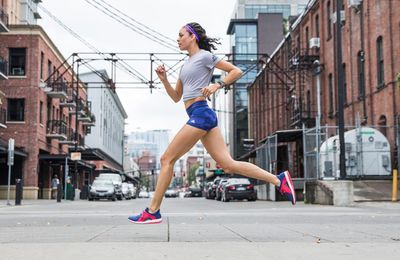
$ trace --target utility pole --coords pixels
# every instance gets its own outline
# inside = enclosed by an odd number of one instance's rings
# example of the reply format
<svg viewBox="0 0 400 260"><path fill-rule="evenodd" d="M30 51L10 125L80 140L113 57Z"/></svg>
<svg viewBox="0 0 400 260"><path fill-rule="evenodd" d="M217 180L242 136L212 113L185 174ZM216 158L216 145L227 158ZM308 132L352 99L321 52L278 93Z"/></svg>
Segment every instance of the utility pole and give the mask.
<svg viewBox="0 0 400 260"><path fill-rule="evenodd" d="M339 159L340 179L346 179L345 154L344 126L344 75L342 61L342 40L341 33L342 29L341 20L341 13L343 2L343 0L337 0L336 3L336 59L337 71L338 93L338 117L337 122L339 130L339 140L340 150Z"/></svg>

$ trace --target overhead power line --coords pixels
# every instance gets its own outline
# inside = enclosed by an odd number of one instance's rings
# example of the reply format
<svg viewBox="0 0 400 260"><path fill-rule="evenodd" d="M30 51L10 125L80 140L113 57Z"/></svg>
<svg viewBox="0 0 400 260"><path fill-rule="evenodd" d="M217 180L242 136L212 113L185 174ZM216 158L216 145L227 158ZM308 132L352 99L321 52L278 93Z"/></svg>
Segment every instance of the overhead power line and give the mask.
<svg viewBox="0 0 400 260"><path fill-rule="evenodd" d="M111 10L99 2L95 1L97 0L91 0L94 2L88 1L90 0L85 0L86 2L106 15L135 32L147 38L152 41L164 46L165 47L176 52L180 52L176 45L171 44L164 41L160 39L156 36L140 28L135 25Z"/></svg>
<svg viewBox="0 0 400 260"><path fill-rule="evenodd" d="M163 34L156 31L147 26L140 22L136 20L130 16L116 8L111 5L105 1L103 0L99 0L111 8L115 10L119 13L128 18L134 22L138 24L148 30L169 41L176 46L177 41L173 39L168 37L168 36L163 35Z"/></svg>

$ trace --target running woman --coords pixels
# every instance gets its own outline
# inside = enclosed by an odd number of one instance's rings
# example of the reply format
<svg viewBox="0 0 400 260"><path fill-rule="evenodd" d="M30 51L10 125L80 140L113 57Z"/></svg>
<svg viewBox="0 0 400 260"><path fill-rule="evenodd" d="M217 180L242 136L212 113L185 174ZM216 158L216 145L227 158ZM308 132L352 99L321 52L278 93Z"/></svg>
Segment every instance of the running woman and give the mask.
<svg viewBox="0 0 400 260"><path fill-rule="evenodd" d="M152 224L162 222L160 207L165 193L171 181L173 174L173 167L176 161L187 152L200 140L213 159L223 168L225 173L238 173L247 177L262 180L274 184L280 192L295 206L296 200L295 193L292 181L288 171L283 172L276 176L248 162L238 161L232 159L219 128L216 114L208 105L206 99L220 89L232 84L242 75L242 71L232 64L213 55L211 51L216 49L215 44L220 44L217 39L208 37L205 30L196 22L186 24L180 29L177 41L180 49L188 52L189 58L182 67L175 88L169 83L164 65L159 65L155 71L163 84L168 94L174 102L179 102L182 98L184 103L189 119L176 135L164 153L161 158L161 170L154 195L148 208L138 215L128 216L131 222L139 224ZM226 77L214 84L210 84L215 67L227 73Z"/></svg>

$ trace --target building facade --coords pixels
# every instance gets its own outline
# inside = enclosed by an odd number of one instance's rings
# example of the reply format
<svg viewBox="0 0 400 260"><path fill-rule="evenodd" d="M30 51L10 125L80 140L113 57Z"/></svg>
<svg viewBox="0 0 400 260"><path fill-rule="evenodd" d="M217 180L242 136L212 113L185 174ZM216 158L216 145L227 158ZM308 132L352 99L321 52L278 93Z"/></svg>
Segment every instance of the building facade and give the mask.
<svg viewBox="0 0 400 260"><path fill-rule="evenodd" d="M60 52L40 26L34 25L9 25L9 32L0 33L0 57L8 57L8 79L0 81L0 90L5 94L4 103L7 109L6 116L7 129L0 129L0 137L3 141L11 138L15 139L16 153L11 179L13 185L16 179L22 179L24 187L23 195L25 199L50 198L50 180L56 173L60 179L65 175L66 169L74 164L68 159L70 147L84 147L84 139L87 128L81 123L90 119L90 111L88 107L86 86L77 80ZM70 175L78 189L88 179L94 167L82 160L75 163L74 172L70 171ZM6 154L2 152L1 170L6 173ZM2 192L7 182L7 175L1 175ZM4 191L0 194L4 198Z"/></svg>
<svg viewBox="0 0 400 260"><path fill-rule="evenodd" d="M92 114L94 118L90 125L90 133L86 136L85 145L93 149L97 149L99 153L103 154L104 160L95 162L96 164L96 170L104 170L108 169L116 171L123 171L123 165L124 152L123 148L125 120L127 115L115 90L112 81L105 70L83 73L79 75L80 80L86 84L88 99L90 101Z"/></svg>
<svg viewBox="0 0 400 260"><path fill-rule="evenodd" d="M344 85L344 104L338 103L338 75L336 55L336 1L330 0L310 1L305 13L291 23L291 31L280 44L266 64L265 69L261 71L252 85L248 87L250 101L250 134L259 148L274 137L277 148L277 157L273 165L276 172L289 168L295 178L305 178L303 161L304 157L302 127L315 127L318 110L321 114L321 125L331 127L338 125L338 107L343 106L345 126L354 127L358 124L378 128L389 141L395 163L397 150L396 143L396 127L400 111L398 104L400 100L398 84L400 68L399 56L400 42L396 40L400 38L400 18L395 14L399 8L396 0L376 1L371 0L355 1L344 0L341 14L342 62ZM252 156L257 156L256 160L261 161L263 154L254 152ZM320 89L320 107L318 107L318 85ZM321 66L316 66L318 60Z"/></svg>

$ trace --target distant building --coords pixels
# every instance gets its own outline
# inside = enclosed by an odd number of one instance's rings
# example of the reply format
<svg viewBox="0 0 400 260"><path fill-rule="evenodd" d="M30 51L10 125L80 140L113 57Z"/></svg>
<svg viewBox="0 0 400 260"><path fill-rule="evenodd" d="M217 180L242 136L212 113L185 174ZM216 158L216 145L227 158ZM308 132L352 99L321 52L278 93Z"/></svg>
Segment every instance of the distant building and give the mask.
<svg viewBox="0 0 400 260"><path fill-rule="evenodd" d="M92 149L96 149L102 156L105 160L96 161L96 170L109 169L119 171L123 171L123 157L124 155L123 144L125 121L127 115L123 106L116 92L115 91L114 84L105 70L102 70L93 72L83 73L79 75L80 79L87 85L87 91L88 99L90 102L96 124L90 127L90 132L86 137L86 145Z"/></svg>

